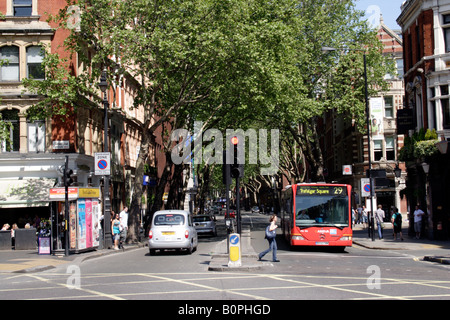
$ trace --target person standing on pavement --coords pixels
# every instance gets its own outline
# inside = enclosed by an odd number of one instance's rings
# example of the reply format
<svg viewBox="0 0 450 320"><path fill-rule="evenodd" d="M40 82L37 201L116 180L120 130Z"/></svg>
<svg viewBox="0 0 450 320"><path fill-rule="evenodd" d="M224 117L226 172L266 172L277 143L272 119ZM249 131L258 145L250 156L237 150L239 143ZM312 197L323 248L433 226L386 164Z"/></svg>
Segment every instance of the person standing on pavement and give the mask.
<svg viewBox="0 0 450 320"><path fill-rule="evenodd" d="M273 262L280 262L277 258L277 251L276 234L276 230L278 226L276 224L277 220L277 216L278 215L274 214L270 217L270 225L266 228L268 228L268 232L266 232L266 239L268 240L269 244L269 248L259 254L259 261L269 252L272 250L273 258ZM270 237L267 236L267 233L271 233Z"/></svg>
<svg viewBox="0 0 450 320"><path fill-rule="evenodd" d="M366 227L367 222L368 224L368 213L364 205L362 208L362 219L363 229L367 228Z"/></svg>
<svg viewBox="0 0 450 320"><path fill-rule="evenodd" d="M399 234L402 242L403 241L404 241L402 234L402 217L401 213L399 213L397 208L393 208L393 213L391 219L392 225L393 223L394 241L397 240L397 234Z"/></svg>
<svg viewBox="0 0 450 320"><path fill-rule="evenodd" d="M120 236L121 239L120 239L122 243L125 242L125 241L127 237L128 225L128 207L124 207L122 211L120 212L119 217L120 215L120 220L122 227L121 233Z"/></svg>
<svg viewBox="0 0 450 320"><path fill-rule="evenodd" d="M119 250L120 232L120 218L119 214L115 214L115 216L112 222L112 229L114 244L114 250Z"/></svg>
<svg viewBox="0 0 450 320"><path fill-rule="evenodd" d="M382 210L382 205L378 205L378 209L375 212L375 220L377 223L377 227L380 241L382 238L383 240L383 221L385 217L385 213L383 209Z"/></svg>
<svg viewBox="0 0 450 320"><path fill-rule="evenodd" d="M425 213L420 209L418 205L416 205L416 209L414 212L414 227L416 235L415 239L420 239L421 233L422 222L422 218Z"/></svg>

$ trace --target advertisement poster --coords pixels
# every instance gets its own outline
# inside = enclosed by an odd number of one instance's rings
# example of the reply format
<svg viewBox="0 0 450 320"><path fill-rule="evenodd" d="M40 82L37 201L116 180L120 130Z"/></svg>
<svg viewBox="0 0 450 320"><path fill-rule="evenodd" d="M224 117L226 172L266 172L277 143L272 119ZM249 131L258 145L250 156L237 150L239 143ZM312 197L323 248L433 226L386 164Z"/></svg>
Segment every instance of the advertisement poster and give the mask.
<svg viewBox="0 0 450 320"><path fill-rule="evenodd" d="M86 231L86 248L90 248L93 246L93 242L92 219L92 203L91 199L85 199L85 211Z"/></svg>
<svg viewBox="0 0 450 320"><path fill-rule="evenodd" d="M78 249L85 249L86 247L86 218L85 203L84 199L78 199Z"/></svg>
<svg viewBox="0 0 450 320"><path fill-rule="evenodd" d="M99 222L100 224L99 217L99 201L96 199L92 199L92 228L93 246L95 247L99 246L100 235L99 228Z"/></svg>
<svg viewBox="0 0 450 320"><path fill-rule="evenodd" d="M383 135L383 123L384 113L383 102L384 102L382 97L373 97L375 98L370 98L370 109L371 133L373 137L375 137Z"/></svg>
<svg viewBox="0 0 450 320"><path fill-rule="evenodd" d="M70 242L70 249L76 249L77 234L76 230L77 226L76 221L76 210L77 212L76 203L74 202L70 202L69 207L69 222Z"/></svg>

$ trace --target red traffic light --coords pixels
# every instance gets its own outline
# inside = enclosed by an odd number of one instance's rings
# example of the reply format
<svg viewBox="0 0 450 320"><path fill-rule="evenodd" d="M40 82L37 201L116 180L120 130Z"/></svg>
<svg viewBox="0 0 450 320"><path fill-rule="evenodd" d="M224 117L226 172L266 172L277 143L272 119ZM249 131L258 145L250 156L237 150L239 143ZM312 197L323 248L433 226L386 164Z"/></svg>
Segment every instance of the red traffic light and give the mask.
<svg viewBox="0 0 450 320"><path fill-rule="evenodd" d="M238 137L236 136L235 136L231 138L231 142L233 145L237 145L239 141Z"/></svg>

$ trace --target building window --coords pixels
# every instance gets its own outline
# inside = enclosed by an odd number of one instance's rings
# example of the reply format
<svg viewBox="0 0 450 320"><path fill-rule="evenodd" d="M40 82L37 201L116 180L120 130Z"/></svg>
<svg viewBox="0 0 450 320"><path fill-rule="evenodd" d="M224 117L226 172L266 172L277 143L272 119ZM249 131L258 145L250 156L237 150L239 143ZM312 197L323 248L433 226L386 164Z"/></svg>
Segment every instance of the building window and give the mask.
<svg viewBox="0 0 450 320"><path fill-rule="evenodd" d="M450 129L450 109L449 100L447 97L447 99L443 99L439 100L441 101L443 120L443 128L446 129Z"/></svg>
<svg viewBox="0 0 450 320"><path fill-rule="evenodd" d="M443 15L443 29L445 44L445 52L450 52L450 14L446 14L448 15Z"/></svg>
<svg viewBox="0 0 450 320"><path fill-rule="evenodd" d="M393 96L384 96L385 110L385 117L388 118L393 118L394 114L393 107Z"/></svg>
<svg viewBox="0 0 450 320"><path fill-rule="evenodd" d="M28 78L39 79L43 79L45 78L45 74L42 66L43 58L43 52L41 47L39 46L31 46L27 48L27 76Z"/></svg>
<svg viewBox="0 0 450 320"><path fill-rule="evenodd" d="M374 160L377 161L381 160L382 156L383 156L383 152L382 148L383 140L373 140L374 146Z"/></svg>
<svg viewBox="0 0 450 320"><path fill-rule="evenodd" d="M398 59L396 60L397 70L397 74L398 78L402 79L404 74L404 68L403 59Z"/></svg>
<svg viewBox="0 0 450 320"><path fill-rule="evenodd" d="M32 15L32 0L13 0L13 8L14 16L21 17L28 17Z"/></svg>
<svg viewBox="0 0 450 320"><path fill-rule="evenodd" d="M386 149L386 160L390 160L394 161L395 159L395 146L394 137L385 137Z"/></svg>
<svg viewBox="0 0 450 320"><path fill-rule="evenodd" d="M0 49L1 73L0 72L1 81L19 81L19 48L15 46L5 46Z"/></svg>
<svg viewBox="0 0 450 320"><path fill-rule="evenodd" d="M2 120L7 124L6 128L9 139L1 141L1 152L12 152L19 151L20 143L19 114L19 110L3 110L1 112Z"/></svg>
<svg viewBox="0 0 450 320"><path fill-rule="evenodd" d="M31 123L28 123L28 152L45 152L45 126L44 121L35 121Z"/></svg>

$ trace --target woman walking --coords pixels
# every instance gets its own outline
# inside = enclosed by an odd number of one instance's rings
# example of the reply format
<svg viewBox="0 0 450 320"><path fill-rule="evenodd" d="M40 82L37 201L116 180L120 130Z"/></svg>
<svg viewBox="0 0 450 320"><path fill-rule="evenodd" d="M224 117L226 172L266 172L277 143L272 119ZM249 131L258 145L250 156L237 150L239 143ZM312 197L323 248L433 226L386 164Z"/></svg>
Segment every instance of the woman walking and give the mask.
<svg viewBox="0 0 450 320"><path fill-rule="evenodd" d="M112 222L112 226L114 245L114 250L119 250L120 231L120 217L118 213L116 214L115 215L114 219Z"/></svg>
<svg viewBox="0 0 450 320"><path fill-rule="evenodd" d="M276 234L276 230L278 226L276 224L277 220L277 216L274 213L270 218L270 224L266 229L266 237L264 237L268 240L269 244L269 248L259 254L259 261L269 252L272 250L273 260L271 261L276 262L280 262L277 258L277 251Z"/></svg>

